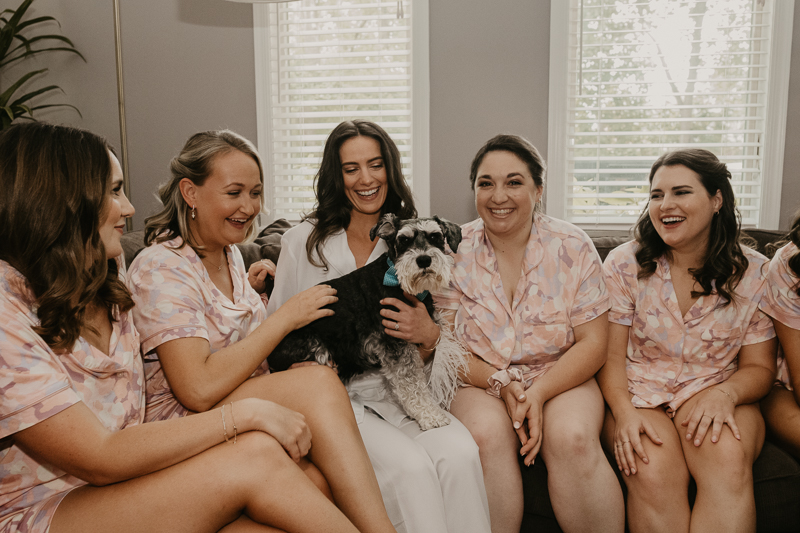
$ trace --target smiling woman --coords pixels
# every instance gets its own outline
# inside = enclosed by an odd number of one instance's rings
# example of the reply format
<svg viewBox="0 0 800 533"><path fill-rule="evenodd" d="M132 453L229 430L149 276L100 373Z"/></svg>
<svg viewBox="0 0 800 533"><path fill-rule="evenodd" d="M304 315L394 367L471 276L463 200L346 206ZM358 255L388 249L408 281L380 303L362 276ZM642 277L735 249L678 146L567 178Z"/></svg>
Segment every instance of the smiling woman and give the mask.
<svg viewBox="0 0 800 533"><path fill-rule="evenodd" d="M608 361L597 376L609 408L603 432L604 447L613 452L628 489L628 522L631 531L679 531L698 530L755 531L752 467L764 441L764 422L755 403L767 393L775 375L775 332L769 318L758 307L766 289L763 273L767 261L762 255L739 244L739 219L727 166L706 150L688 149L665 154L654 163L650 173L650 200L635 228L636 239L611 251L603 267L612 305L609 315ZM690 476L697 482L697 498L690 509L688 494Z"/></svg>
<svg viewBox="0 0 800 533"><path fill-rule="evenodd" d="M335 291L327 286L313 287L291 299L269 318L257 291L264 291L264 276L274 272L274 264L258 262L252 266L249 275L236 245L254 233L254 220L262 206L263 176L260 158L250 142L231 131L212 131L194 134L171 163L172 179L159 189L164 209L146 220L146 247L131 264L129 284L135 304L134 316L141 338L147 376L147 409L145 417L148 421L185 417L218 407L227 421L226 438L237 440L238 402L250 398L267 399L272 410L261 421L269 433L319 489L332 500L360 531L393 531L382 503L378 485L358 431L346 392L335 373L327 367L305 367L269 375L266 357L287 333L332 312L322 307L336 300Z"/></svg>

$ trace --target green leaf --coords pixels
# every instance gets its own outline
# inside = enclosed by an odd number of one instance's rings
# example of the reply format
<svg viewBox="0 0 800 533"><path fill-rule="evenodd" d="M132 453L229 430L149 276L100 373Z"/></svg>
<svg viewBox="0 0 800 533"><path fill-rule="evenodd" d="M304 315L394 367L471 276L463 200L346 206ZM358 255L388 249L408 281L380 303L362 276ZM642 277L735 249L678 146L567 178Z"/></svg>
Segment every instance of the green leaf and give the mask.
<svg viewBox="0 0 800 533"><path fill-rule="evenodd" d="M53 21L57 23L60 29L61 26L58 20L51 16L44 16L30 19L21 23L17 26L17 32L21 31L27 27L33 25L48 21Z"/></svg>
<svg viewBox="0 0 800 533"><path fill-rule="evenodd" d="M63 35L50 33L36 34L36 28L40 26L47 31L47 24L54 22L61 28L60 22L52 16L36 16L27 20L22 20L34 0L22 0L16 10L7 8L0 10L0 77L4 74L3 69L13 63L46 52L66 52L77 55L86 62L84 55L76 49L73 41ZM0 94L0 130L4 129L17 118L32 120L35 111L52 107L70 107L80 115L80 111L72 104L46 104L35 106L30 105L29 101L41 95L55 91L64 91L57 85L47 85L13 98L23 85L36 75L45 73L49 70L45 68L28 72ZM29 35L22 35L25 30Z"/></svg>
<svg viewBox="0 0 800 533"><path fill-rule="evenodd" d="M10 104L11 106L19 105L41 94L55 90L63 91L59 86L53 85L49 85L51 86L44 87L29 93L27 93Z"/></svg>
<svg viewBox="0 0 800 533"><path fill-rule="evenodd" d="M32 107L31 110L34 111L41 109L52 107L69 107L75 110L81 118L83 118L81 113L78 108L73 105L69 104L46 104Z"/></svg>
<svg viewBox="0 0 800 533"><path fill-rule="evenodd" d="M77 50L73 48L61 47L53 47L49 48L34 50L12 58L0 63L0 69L14 62L43 52L54 51L64 51L74 53L81 57L85 61L86 61L85 57Z"/></svg>
<svg viewBox="0 0 800 533"><path fill-rule="evenodd" d="M18 33L17 28L22 18L33 0L24 0L22 4L16 9L11 17L0 31L0 57L5 57L7 51L16 33Z"/></svg>
<svg viewBox="0 0 800 533"><path fill-rule="evenodd" d="M30 72L24 75L16 82L0 95L0 106L5 106L15 91L28 80L34 76L43 73L49 70L45 68L35 71Z"/></svg>

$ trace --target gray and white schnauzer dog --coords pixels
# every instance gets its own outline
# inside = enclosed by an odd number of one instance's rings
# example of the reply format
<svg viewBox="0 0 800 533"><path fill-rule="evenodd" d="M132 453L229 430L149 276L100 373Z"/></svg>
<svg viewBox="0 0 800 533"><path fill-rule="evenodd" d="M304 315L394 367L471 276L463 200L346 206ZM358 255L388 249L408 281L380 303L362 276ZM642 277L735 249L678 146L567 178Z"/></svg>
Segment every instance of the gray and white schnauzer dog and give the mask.
<svg viewBox="0 0 800 533"><path fill-rule="evenodd" d="M430 292L446 288L451 280L452 257L445 252L445 242L455 253L461 240L461 229L455 224L438 217L402 220L388 213L370 231L370 238L380 237L387 242L389 251L371 263L340 278L325 282L337 290L338 301L328 306L336 314L315 321L288 334L267 358L272 370L285 370L294 363L314 360L321 364L333 364L344 383L370 369L379 369L386 380L390 391L408 415L416 420L423 431L449 424L450 419L442 408L448 408L458 386L458 372L466 366L465 351L452 334L447 324L435 310ZM417 295L440 328L441 334L431 363L423 365L417 346L386 334L382 321L380 300L390 297L409 303L402 292Z"/></svg>

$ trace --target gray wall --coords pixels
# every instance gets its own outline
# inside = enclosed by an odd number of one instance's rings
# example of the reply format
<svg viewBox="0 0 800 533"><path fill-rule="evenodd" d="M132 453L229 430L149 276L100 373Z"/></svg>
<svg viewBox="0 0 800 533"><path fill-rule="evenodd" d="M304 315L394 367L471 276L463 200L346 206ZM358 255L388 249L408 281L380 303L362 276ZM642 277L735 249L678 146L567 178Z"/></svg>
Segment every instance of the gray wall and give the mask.
<svg viewBox="0 0 800 533"><path fill-rule="evenodd" d="M157 204L153 195L158 184L166 178L169 160L193 131L228 127L255 141L256 131L252 6L218 0L139 0L122 2L122 23L132 199L138 210L133 224L138 229ZM431 127L431 212L465 223L476 216L467 178L470 159L484 141L498 132L513 132L529 138L547 158L547 139L550 0L496 0L492 2L465 2L461 0L430 0ZM87 63L65 55L43 59L38 63L52 67L47 83L59 83L67 94L56 97L79 106L84 118L67 109L40 115L44 119L83 127L104 135L119 147L116 93L112 2L108 0L36 0L30 13L54 15L62 22L62 30L87 57ZM796 9L781 212L781 228L788 228L793 213L800 205L800 180L795 169L800 168L800 44L800 9Z"/></svg>

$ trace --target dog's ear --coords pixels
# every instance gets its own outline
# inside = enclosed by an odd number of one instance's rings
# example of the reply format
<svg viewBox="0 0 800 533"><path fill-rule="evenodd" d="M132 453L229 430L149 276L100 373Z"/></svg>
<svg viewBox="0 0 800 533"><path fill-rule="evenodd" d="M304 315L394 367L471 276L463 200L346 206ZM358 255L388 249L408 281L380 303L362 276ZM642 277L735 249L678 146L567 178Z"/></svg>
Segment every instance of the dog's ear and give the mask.
<svg viewBox="0 0 800 533"><path fill-rule="evenodd" d="M370 239L374 240L376 236L386 240L393 238L397 232L397 227L399 223L399 220L397 216L391 213L387 213L381 217L379 221L370 231Z"/></svg>
<svg viewBox="0 0 800 533"><path fill-rule="evenodd" d="M448 244L453 253L456 253L459 245L462 239L462 235L460 226L447 220L434 215L434 219L440 226L444 234Z"/></svg>

